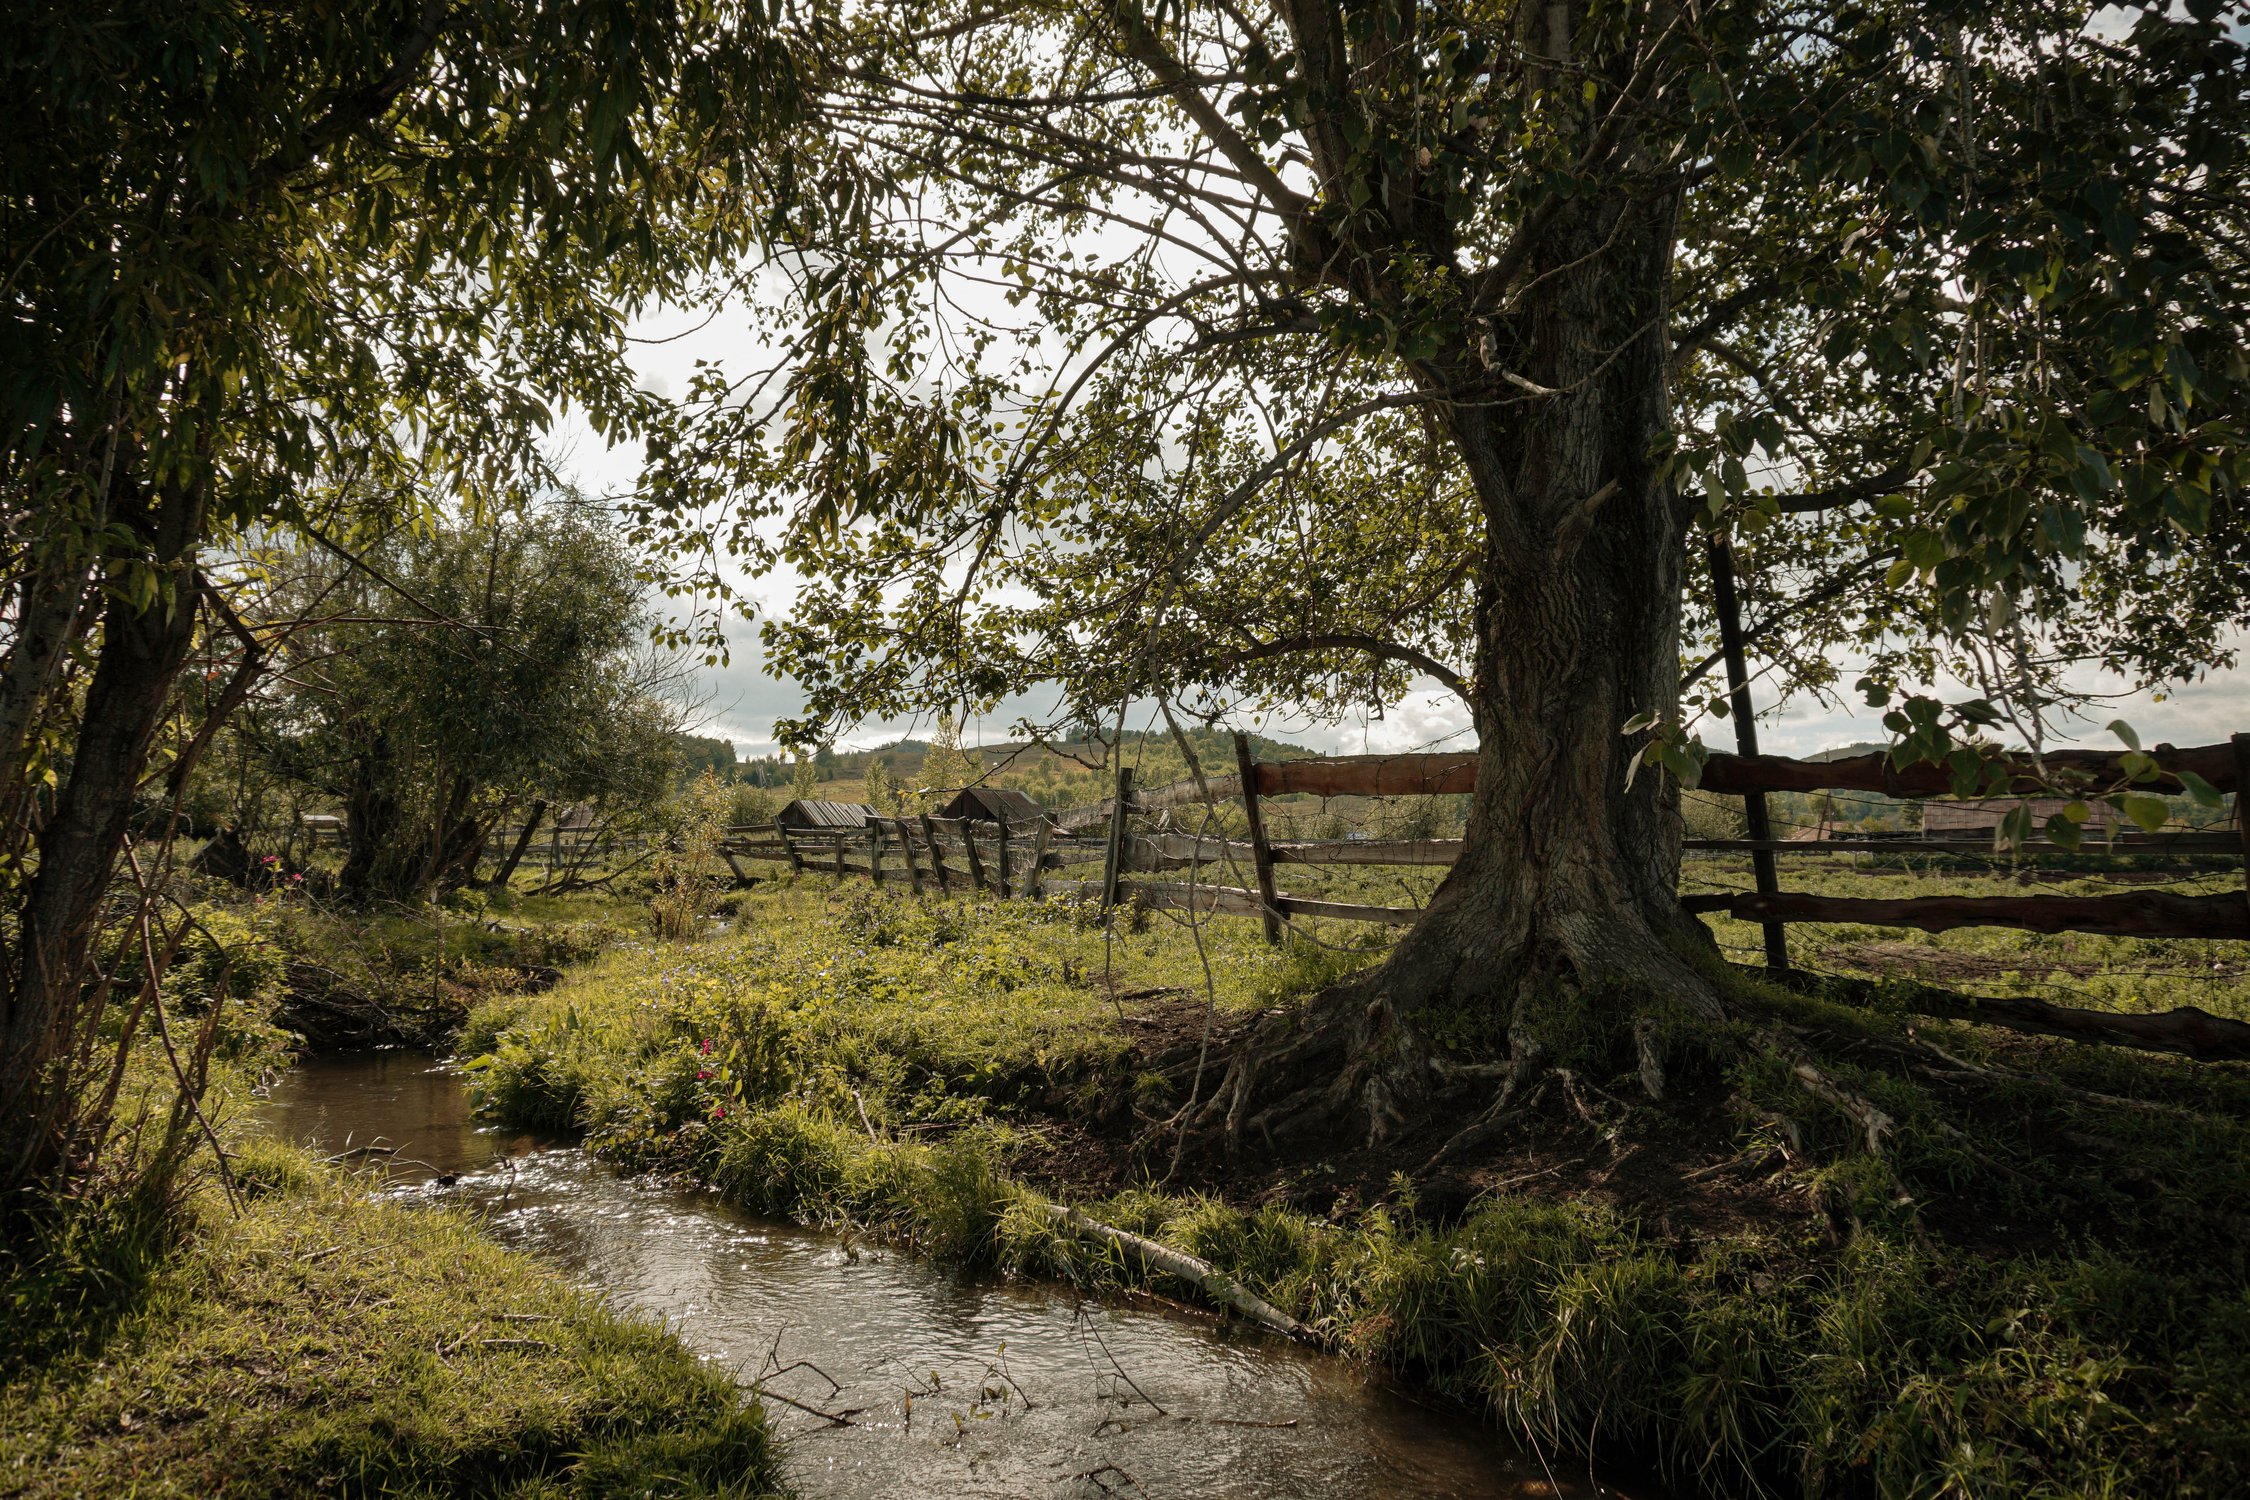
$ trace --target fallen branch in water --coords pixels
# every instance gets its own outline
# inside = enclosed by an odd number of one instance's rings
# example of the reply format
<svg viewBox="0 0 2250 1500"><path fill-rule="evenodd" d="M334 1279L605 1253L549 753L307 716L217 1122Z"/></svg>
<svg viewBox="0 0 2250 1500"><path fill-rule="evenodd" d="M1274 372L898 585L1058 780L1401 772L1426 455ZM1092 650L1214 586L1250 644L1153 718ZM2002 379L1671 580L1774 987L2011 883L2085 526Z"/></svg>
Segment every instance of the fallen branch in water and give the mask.
<svg viewBox="0 0 2250 1500"><path fill-rule="evenodd" d="M775 1400L798 1410L822 1419L832 1425L848 1427L858 1425L850 1419L864 1412L865 1408L850 1408L840 1413L827 1412L779 1393L754 1386L752 1393L756 1400Z"/></svg>
<svg viewBox="0 0 2250 1500"><path fill-rule="evenodd" d="M1193 1286L1213 1300L1236 1311L1257 1324L1305 1343L1319 1342L1305 1325L1264 1301L1202 1259L1147 1238L1091 1219L1076 1208L1050 1204L1043 1211L1056 1223L1081 1238L1099 1240L1134 1253L1158 1269Z"/></svg>

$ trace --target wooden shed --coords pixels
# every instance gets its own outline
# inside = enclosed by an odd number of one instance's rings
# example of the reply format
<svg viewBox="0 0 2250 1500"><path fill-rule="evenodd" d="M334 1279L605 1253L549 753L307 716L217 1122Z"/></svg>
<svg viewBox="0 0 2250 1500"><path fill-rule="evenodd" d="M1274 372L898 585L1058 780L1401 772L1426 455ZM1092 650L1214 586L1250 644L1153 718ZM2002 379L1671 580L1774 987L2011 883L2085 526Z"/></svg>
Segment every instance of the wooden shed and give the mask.
<svg viewBox="0 0 2250 1500"><path fill-rule="evenodd" d="M940 815L947 818L992 823L1004 821L1012 828L1035 824L1048 818L1046 810L1027 794L1017 790L991 787L970 787L961 791L941 810Z"/></svg>
<svg viewBox="0 0 2250 1500"><path fill-rule="evenodd" d="M1923 803L1922 833L1926 839L1961 839L1996 836L2000 824L2011 812L2029 802L2034 837L2043 837L2046 820L2063 812L2070 799L2055 797L2025 799L2004 797L1955 801L1934 799ZM2104 802L2088 800L2089 815L2081 830L2087 836L2105 840L2116 831L2117 813Z"/></svg>
<svg viewBox="0 0 2250 1500"><path fill-rule="evenodd" d="M798 799L788 803L776 813L774 821L778 828L806 830L863 829L875 815L874 809L866 804L837 802L817 799Z"/></svg>

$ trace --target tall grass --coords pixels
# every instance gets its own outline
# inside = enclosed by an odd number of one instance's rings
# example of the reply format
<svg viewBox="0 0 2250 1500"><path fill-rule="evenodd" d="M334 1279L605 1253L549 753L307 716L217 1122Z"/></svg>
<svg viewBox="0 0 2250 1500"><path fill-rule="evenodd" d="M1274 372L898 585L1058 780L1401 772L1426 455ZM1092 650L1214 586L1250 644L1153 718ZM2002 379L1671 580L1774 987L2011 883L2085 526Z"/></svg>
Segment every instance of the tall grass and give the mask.
<svg viewBox="0 0 2250 1500"><path fill-rule="evenodd" d="M2250 1284L2241 1249L2212 1243L2218 1227L2248 1221L2250 1080L2098 1051L2056 1053L2055 1076L2075 1088L2152 1097L2160 1110L2105 1106L2031 1082L1969 1117L1905 1077L1854 1059L1903 1032L1903 1019L1761 989L1742 997L1772 1024L1836 1043L1826 1066L1897 1119L1890 1155L1867 1155L1856 1122L1809 1099L1783 1064L1705 1036L1675 1050L1740 1097L1747 1115L1784 1110L1800 1121L1811 1165L1787 1182L1802 1206L1690 1243L1589 1203L1489 1195L1454 1217L1425 1217L1405 1180L1380 1204L1335 1218L1142 1189L1083 1204L1092 1216L1195 1253L1310 1325L1338 1353L1417 1374L1543 1448L1632 1451L1699 1493L1924 1496L2230 1495L2250 1492ZM612 956L547 996L511 999L472 1018L485 1105L506 1118L572 1125L616 1162L691 1172L749 1210L870 1230L934 1253L1101 1289L1141 1284L1183 1293L1133 1257L1063 1235L1009 1166L1043 1119L1131 1083L1133 1021L1106 993L1199 981L1201 969L1177 928L1114 938L1119 973L1099 975L1103 938L1066 909L896 900L859 887L824 895L816 886L745 903L740 938ZM1211 929L1225 1011L1286 1004L1366 957L1306 945L1275 954L1244 923ZM2067 1214L2069 1228L2020 1253L1961 1250L1930 1234L1915 1204L1949 1191L2006 1215ZM1999 1043L1948 1034L1948 1046L1989 1061ZM2057 1152L2058 1129L2102 1144Z"/></svg>

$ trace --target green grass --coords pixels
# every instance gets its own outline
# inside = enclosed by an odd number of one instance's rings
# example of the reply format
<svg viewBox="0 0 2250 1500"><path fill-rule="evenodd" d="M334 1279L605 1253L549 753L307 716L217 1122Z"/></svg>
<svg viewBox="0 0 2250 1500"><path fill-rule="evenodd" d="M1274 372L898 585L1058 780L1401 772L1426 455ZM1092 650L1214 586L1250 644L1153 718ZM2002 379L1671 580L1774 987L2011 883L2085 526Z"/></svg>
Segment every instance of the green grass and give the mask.
<svg viewBox="0 0 2250 1500"><path fill-rule="evenodd" d="M205 1109L228 1144L238 1191L230 1200L199 1144L177 1177L150 1174L150 1152L175 1086L153 1043L136 1049L123 1092L125 1115L159 1122L117 1142L88 1195L17 1216L15 1239L0 1245L0 1496L741 1496L769 1494L775 1465L759 1413L664 1329L613 1313L534 1257L500 1248L455 1210L372 1197L378 1182L336 1174L294 1148L253 1135L247 1096L259 1075L286 1064L290 1038L269 1018L289 961L396 953L411 936L327 912L244 902L200 910L206 928L232 956L190 951L168 981L176 1028L192 1031L216 973L228 973ZM458 978L495 933L447 943L441 974ZM568 958L579 937L506 934L512 955L537 942Z"/></svg>
<svg viewBox="0 0 2250 1500"><path fill-rule="evenodd" d="M1792 923L1788 930L1792 954L1818 969L1872 977L1923 976L1931 983L1971 993L2038 996L2064 1004L2139 1013L2192 1004L2222 1016L2250 1020L2250 954L2240 942L2073 934L2044 935L1988 926L1935 933L1852 924ZM1783 891L1856 898L2029 895L2112 896L2150 886L2120 884L2090 873L2028 868L2022 880L1932 862L1926 871L1849 866L1841 856L1786 858L1779 872ZM1686 892L1749 888L1749 872L1738 861L1696 860L1687 864L1681 888ZM2179 874L2158 888L2184 894L2241 893L2244 875L2237 867ZM1741 962L1761 951L1758 925L1721 915L1711 919L1718 942Z"/></svg>
<svg viewBox="0 0 2250 1500"><path fill-rule="evenodd" d="M1106 996L1169 987L1201 1004L1202 970L1191 931L1158 915L1144 930L1106 937L1085 907L1062 903L913 902L827 877L809 877L743 904L728 938L697 944L634 943L609 952L545 995L491 998L471 1012L459 1043L464 1054L494 1053L481 1082L494 1109L512 1120L591 1129L598 1147L619 1151L657 1150L684 1126L700 1124L738 1100L792 1096L849 1115L863 1102L880 1123L956 1126L1065 1096L1101 1079L1127 1052L1130 1035L1114 1023L1122 1010L1145 1011L1147 999L1112 1003ZM1263 943L1255 924L1220 922L1205 928L1218 1007L1237 1013L1306 993L1345 964L1374 956L1278 953Z"/></svg>
<svg viewBox="0 0 2250 1500"><path fill-rule="evenodd" d="M1095 1216L1198 1253L1312 1326L1336 1351L1419 1375L1547 1446L1636 1451L1700 1492L1910 1496L2224 1496L2250 1489L2250 1104L2244 1070L2010 1037L1735 981L1740 1024L1679 1053L1678 1087L1739 1100L1742 1145L1757 1139L1761 1110L1799 1123L1806 1159L1775 1181L1780 1204L1722 1231L1687 1238L1640 1224L1629 1206L1489 1194L1464 1213L1425 1219L1413 1183L1330 1218L1184 1193L1128 1192L1083 1205ZM728 939L614 953L546 995L491 1000L470 1018L486 1108L513 1120L583 1128L591 1147L624 1165L690 1172L747 1208L877 1232L934 1253L1105 1288L1152 1281L1139 1263L1058 1235L1012 1167L1051 1119L1085 1109L1105 1089L1162 1090L1134 1072L1133 1027L1103 998L1108 992L1202 983L1192 936L1168 920L1111 940L1071 908L912 900L818 878L750 899ZM1376 951L1264 947L1255 922L1221 919L1204 930L1223 1011L1290 1003ZM1778 1028L1898 1121L1884 1156L1869 1155L1852 1119L1807 1094L1786 1063L1747 1040ZM2029 1075L1963 1091L1883 1065L1912 1027L1970 1062ZM2103 1103L2086 1091L2141 1100L2153 1109Z"/></svg>
<svg viewBox="0 0 2250 1500"><path fill-rule="evenodd" d="M456 1212L369 1198L366 1189L275 1143L245 1145L237 1163L253 1196L238 1215L206 1194L103 1330L65 1353L10 1371L0 1403L0 1492L37 1496L499 1495L761 1495L769 1492L772 1460L764 1424L723 1376L706 1368L661 1328L615 1315L533 1258L501 1249Z"/></svg>

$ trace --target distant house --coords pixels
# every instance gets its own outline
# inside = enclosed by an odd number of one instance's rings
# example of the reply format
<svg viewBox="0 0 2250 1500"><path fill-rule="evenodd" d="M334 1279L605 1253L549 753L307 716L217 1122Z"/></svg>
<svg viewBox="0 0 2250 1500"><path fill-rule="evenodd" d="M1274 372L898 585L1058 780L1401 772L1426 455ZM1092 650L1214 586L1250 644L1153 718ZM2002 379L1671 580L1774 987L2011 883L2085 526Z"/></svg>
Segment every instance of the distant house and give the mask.
<svg viewBox="0 0 2250 1500"><path fill-rule="evenodd" d="M302 814L300 820L303 827L312 839L341 839L345 833L345 821L339 814Z"/></svg>
<svg viewBox="0 0 2250 1500"><path fill-rule="evenodd" d="M963 790L944 806L939 815L947 818L992 823L1006 822L1011 828L1038 823L1049 818L1046 810L1030 796L1018 790L990 787L971 787Z"/></svg>
<svg viewBox="0 0 2250 1500"><path fill-rule="evenodd" d="M874 809L866 804L837 802L815 799L798 799L788 803L777 812L774 820L777 827L787 829L814 830L856 829L865 827L876 814Z"/></svg>
<svg viewBox="0 0 2250 1500"><path fill-rule="evenodd" d="M2003 820L2020 806L2030 806L2033 836L2040 836L2048 819L2062 813L2071 799L2049 796L2045 798L1991 798L1960 801L1933 800L1923 803L1922 834L1927 839L1994 838ZM2117 830L2117 813L2104 802L2088 801L2089 815L2080 828L2085 836L2106 840Z"/></svg>

